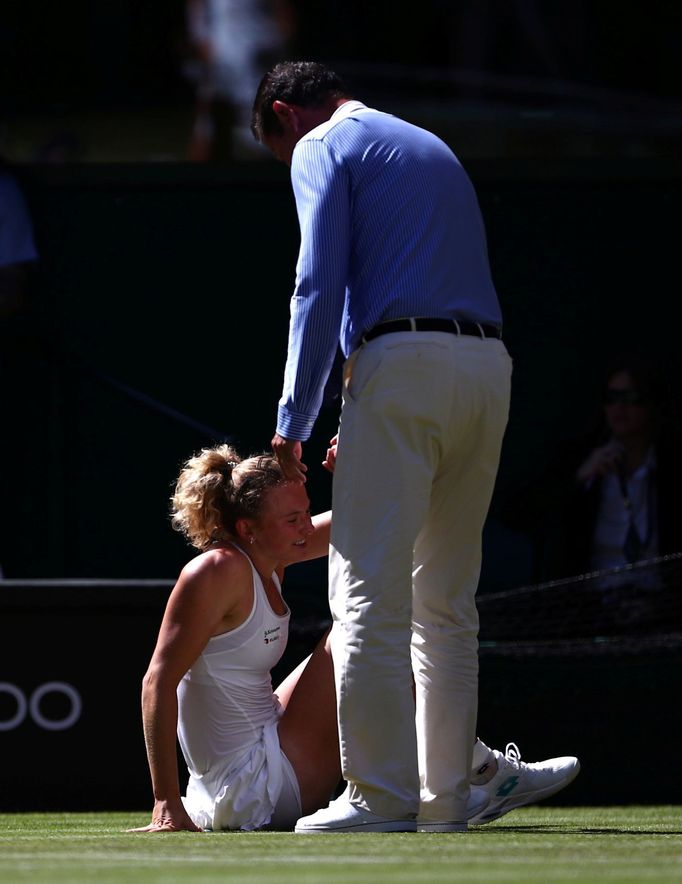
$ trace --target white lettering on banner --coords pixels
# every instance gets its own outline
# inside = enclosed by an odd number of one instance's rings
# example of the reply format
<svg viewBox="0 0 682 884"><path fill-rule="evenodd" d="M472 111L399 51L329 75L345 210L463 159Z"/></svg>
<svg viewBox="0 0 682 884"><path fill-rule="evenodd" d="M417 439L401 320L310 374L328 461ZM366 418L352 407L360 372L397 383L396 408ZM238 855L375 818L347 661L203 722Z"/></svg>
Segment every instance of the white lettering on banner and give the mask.
<svg viewBox="0 0 682 884"><path fill-rule="evenodd" d="M68 683L55 681L46 683L35 689L28 700L22 690L12 683L0 682L0 694L4 693L9 695L15 700L17 708L15 714L11 717L0 721L0 731L10 731L20 726L29 714L36 725L43 729L53 731L64 730L71 727L79 720L82 709L82 701L79 691ZM60 719L47 718L41 710L41 702L45 696L52 693L61 694L67 697L71 706L67 715Z"/></svg>

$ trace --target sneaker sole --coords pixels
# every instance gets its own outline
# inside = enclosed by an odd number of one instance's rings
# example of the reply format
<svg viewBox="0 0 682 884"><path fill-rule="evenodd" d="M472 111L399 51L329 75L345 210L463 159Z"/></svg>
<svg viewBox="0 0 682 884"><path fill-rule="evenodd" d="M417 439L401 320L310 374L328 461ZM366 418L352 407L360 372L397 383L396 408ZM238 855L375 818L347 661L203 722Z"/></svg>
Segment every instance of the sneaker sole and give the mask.
<svg viewBox="0 0 682 884"><path fill-rule="evenodd" d="M520 807L536 803L552 796L571 783L580 771L580 763L578 761L575 767L560 783L555 783L543 790L535 790L515 796L507 803L502 804L488 813L484 812L470 819L469 823L476 825L486 824Z"/></svg>
<svg viewBox="0 0 682 884"><path fill-rule="evenodd" d="M393 821L384 821L380 823L359 823L354 825L342 826L295 827L293 831L297 834L319 834L352 833L364 832L368 833L413 832L417 832L417 827L416 823L403 820L397 820Z"/></svg>
<svg viewBox="0 0 682 884"><path fill-rule="evenodd" d="M417 833L466 833L468 830L468 822L433 822L431 823L421 823L417 824Z"/></svg>

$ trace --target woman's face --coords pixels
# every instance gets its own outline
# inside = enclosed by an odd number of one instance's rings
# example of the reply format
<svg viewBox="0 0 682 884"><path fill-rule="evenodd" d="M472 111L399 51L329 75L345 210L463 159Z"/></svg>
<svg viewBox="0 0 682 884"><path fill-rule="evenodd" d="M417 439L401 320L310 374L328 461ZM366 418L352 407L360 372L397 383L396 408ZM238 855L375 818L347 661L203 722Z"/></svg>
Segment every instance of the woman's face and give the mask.
<svg viewBox="0 0 682 884"><path fill-rule="evenodd" d="M636 387L634 379L627 370L617 372L610 377L605 391L605 413L607 422L615 438L622 439L649 434L652 429L652 413L651 406Z"/></svg>
<svg viewBox="0 0 682 884"><path fill-rule="evenodd" d="M303 558L307 543L307 539L313 530L310 513L310 502L303 483L286 482L267 491L259 517L253 521L253 533L259 550L283 564L293 562Z"/></svg>

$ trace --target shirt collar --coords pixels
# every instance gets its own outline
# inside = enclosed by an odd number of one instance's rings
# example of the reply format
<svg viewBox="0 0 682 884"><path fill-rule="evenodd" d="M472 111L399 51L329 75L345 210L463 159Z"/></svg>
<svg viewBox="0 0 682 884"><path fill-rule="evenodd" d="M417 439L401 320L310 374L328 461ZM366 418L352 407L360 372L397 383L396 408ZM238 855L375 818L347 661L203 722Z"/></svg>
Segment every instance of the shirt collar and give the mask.
<svg viewBox="0 0 682 884"><path fill-rule="evenodd" d="M360 109L367 109L365 104L357 100L349 100L340 105L332 115L331 120L337 120L347 116Z"/></svg>

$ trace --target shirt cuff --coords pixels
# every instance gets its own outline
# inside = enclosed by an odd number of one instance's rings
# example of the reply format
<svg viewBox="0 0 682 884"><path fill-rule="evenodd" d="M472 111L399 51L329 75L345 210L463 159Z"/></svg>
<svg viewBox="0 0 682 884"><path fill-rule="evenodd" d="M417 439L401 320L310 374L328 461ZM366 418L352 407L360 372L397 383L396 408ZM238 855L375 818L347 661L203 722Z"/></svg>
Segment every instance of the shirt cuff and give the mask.
<svg viewBox="0 0 682 884"><path fill-rule="evenodd" d="M316 418L308 415L297 414L293 414L287 411L283 406L279 406L276 432L284 438L299 441L306 441L310 437Z"/></svg>

